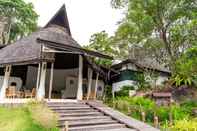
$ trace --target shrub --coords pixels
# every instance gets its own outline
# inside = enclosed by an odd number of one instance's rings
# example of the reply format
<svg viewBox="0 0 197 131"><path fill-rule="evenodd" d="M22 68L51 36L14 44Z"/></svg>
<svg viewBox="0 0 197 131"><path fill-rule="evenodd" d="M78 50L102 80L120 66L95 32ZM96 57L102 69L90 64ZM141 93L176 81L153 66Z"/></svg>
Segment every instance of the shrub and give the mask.
<svg viewBox="0 0 197 131"><path fill-rule="evenodd" d="M129 96L129 90L133 90L136 89L132 86L123 86L121 90L115 93L115 96L118 97L122 97Z"/></svg>
<svg viewBox="0 0 197 131"><path fill-rule="evenodd" d="M104 94L103 99L105 103L111 102L112 100L112 86L108 85L106 85L104 89Z"/></svg>
<svg viewBox="0 0 197 131"><path fill-rule="evenodd" d="M31 115L33 119L39 123L44 127L50 130L51 129L57 126L57 115L48 108L47 105L43 104L45 103L33 101L27 104L27 108Z"/></svg>
<svg viewBox="0 0 197 131"><path fill-rule="evenodd" d="M171 127L170 128L171 131L196 131L197 129L197 119L190 119L192 120L186 119L181 120L175 121L175 124Z"/></svg>

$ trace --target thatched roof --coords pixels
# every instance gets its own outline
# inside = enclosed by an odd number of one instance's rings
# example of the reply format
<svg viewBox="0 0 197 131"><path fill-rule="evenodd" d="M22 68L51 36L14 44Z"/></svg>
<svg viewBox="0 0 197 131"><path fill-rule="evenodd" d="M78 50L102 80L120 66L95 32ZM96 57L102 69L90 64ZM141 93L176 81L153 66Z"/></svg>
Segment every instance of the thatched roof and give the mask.
<svg viewBox="0 0 197 131"><path fill-rule="evenodd" d="M139 68L143 70L145 69L152 70L159 72L168 73L166 74L171 74L170 70L169 70L160 64L155 61L148 59L137 60L135 59L127 59L117 64L111 66L113 67L110 68L118 69L122 67L123 65L131 63L138 67Z"/></svg>
<svg viewBox="0 0 197 131"><path fill-rule="evenodd" d="M12 44L11 44L0 50L0 65L13 64L11 65L28 64L37 63L43 61L53 61L54 59L53 57L47 58L49 57L46 58L43 51L43 46L46 46L53 49L58 50L62 50L76 53L86 55L97 56L95 57L112 58L110 57L96 52L83 49L71 36L70 29L66 13L65 5L62 6L62 7L56 14L48 23L45 27L35 32L30 35L19 40Z"/></svg>

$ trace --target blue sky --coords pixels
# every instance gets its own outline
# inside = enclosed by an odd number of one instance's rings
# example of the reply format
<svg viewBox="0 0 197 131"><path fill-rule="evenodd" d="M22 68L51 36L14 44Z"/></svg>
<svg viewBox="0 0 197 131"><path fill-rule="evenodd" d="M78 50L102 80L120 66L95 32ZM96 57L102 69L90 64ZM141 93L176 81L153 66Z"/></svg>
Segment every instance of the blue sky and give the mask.
<svg viewBox="0 0 197 131"><path fill-rule="evenodd" d="M38 13L39 17L38 25L40 26L44 26L48 21L64 3L66 4L67 12L71 30L73 38L78 41L78 43L82 45L87 44L88 44L89 39L92 34L98 32L105 30L112 36L114 32L117 28L117 22L121 20L122 16L122 12L119 10L112 9L110 3L111 0L25 0L25 1L33 3L36 11Z"/></svg>

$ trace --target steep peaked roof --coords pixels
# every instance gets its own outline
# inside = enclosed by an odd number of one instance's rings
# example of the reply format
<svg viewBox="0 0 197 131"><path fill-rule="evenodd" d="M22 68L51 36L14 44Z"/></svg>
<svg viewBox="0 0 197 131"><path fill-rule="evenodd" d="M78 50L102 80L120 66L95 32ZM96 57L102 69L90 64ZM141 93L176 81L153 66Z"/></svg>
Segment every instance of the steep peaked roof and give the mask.
<svg viewBox="0 0 197 131"><path fill-rule="evenodd" d="M70 36L71 36L71 33L68 19L67 14L66 8L65 5L65 3L57 12L45 26L45 28L49 27L51 25L57 25L61 27L65 28L65 29Z"/></svg>
<svg viewBox="0 0 197 131"><path fill-rule="evenodd" d="M110 59L112 58L110 57L97 52L84 49L73 39L71 35L67 17L66 12L65 5L63 5L59 11L56 14L48 23L45 27L33 33L32 34L21 39L12 44L8 45L0 50L0 65L13 64L22 64L37 63L41 61L51 61L51 59L46 59L44 56L42 48L43 45L56 50L61 50L81 54L99 57Z"/></svg>

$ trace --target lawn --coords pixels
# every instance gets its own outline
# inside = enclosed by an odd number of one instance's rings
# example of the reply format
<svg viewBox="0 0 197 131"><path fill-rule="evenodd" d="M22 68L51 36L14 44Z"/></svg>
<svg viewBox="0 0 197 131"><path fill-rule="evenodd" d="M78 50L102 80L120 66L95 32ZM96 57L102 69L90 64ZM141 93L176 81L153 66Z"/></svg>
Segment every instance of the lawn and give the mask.
<svg viewBox="0 0 197 131"><path fill-rule="evenodd" d="M54 127L45 127L42 121L36 120L34 116L35 116L34 113L32 113L30 108L26 107L10 108L0 107L0 131L58 131L59 129L52 125ZM41 117L40 115L39 117Z"/></svg>

